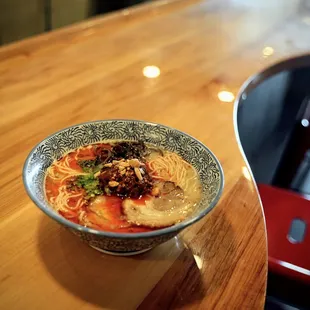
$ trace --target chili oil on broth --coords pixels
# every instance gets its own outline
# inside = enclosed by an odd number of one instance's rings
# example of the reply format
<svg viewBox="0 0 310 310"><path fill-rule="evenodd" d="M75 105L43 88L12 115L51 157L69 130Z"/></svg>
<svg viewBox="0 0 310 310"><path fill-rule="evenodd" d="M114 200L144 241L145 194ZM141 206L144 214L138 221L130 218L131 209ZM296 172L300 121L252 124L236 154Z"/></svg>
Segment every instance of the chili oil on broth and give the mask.
<svg viewBox="0 0 310 310"><path fill-rule="evenodd" d="M133 233L150 231L170 226L180 222L191 215L198 205L201 198L201 185L199 177L195 169L177 154L157 147L151 144L141 142L110 140L81 147L67 153L48 168L45 180L45 193L48 201L57 212L71 222L99 230L114 232Z"/></svg>

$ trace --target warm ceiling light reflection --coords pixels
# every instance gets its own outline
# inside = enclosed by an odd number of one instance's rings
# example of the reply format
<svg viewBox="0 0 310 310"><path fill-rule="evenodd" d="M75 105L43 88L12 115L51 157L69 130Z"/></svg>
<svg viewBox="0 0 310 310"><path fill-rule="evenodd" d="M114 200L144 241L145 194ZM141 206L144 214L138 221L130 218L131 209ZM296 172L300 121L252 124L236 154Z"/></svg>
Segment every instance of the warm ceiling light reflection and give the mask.
<svg viewBox="0 0 310 310"><path fill-rule="evenodd" d="M274 49L271 47L268 46L264 48L262 52L264 57L268 57L274 54Z"/></svg>
<svg viewBox="0 0 310 310"><path fill-rule="evenodd" d="M143 75L148 78L157 78L160 74L160 69L156 66L147 66L143 68Z"/></svg>
<svg viewBox="0 0 310 310"><path fill-rule="evenodd" d="M199 268L197 269L202 269L202 265L203 263L201 257L197 255L193 255L197 266Z"/></svg>
<svg viewBox="0 0 310 310"><path fill-rule="evenodd" d="M228 91L222 91L218 93L218 97L220 101L225 102L232 102L235 98L235 97L233 93Z"/></svg>
<svg viewBox="0 0 310 310"><path fill-rule="evenodd" d="M245 178L249 180L251 180L251 176L249 171L247 167L245 166L242 167L242 172Z"/></svg>

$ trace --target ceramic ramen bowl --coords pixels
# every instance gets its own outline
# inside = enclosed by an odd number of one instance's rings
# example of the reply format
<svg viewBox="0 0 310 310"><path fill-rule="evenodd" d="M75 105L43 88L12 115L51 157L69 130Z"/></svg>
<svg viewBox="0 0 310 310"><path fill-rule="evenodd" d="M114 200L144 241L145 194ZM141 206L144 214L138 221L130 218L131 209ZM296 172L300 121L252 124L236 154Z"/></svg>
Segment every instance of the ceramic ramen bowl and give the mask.
<svg viewBox="0 0 310 310"><path fill-rule="evenodd" d="M178 130L158 124L133 120L103 120L76 125L62 130L48 137L38 144L30 153L25 162L23 170L23 179L26 190L33 202L47 215L60 224L66 227L83 241L92 247L103 252L118 255L131 255L144 252L172 238L185 228L200 220L214 208L220 197L223 189L224 178L221 166L214 154L204 145L194 138ZM47 170L54 160L59 158L69 151L88 144L99 142L106 140L124 140L141 141L154 144L164 149L178 154L195 168L198 173L202 187L201 199L193 214L181 222L172 226L152 231L135 233L121 233L101 231L79 225L67 220L55 211L49 204L45 196L44 183Z"/></svg>

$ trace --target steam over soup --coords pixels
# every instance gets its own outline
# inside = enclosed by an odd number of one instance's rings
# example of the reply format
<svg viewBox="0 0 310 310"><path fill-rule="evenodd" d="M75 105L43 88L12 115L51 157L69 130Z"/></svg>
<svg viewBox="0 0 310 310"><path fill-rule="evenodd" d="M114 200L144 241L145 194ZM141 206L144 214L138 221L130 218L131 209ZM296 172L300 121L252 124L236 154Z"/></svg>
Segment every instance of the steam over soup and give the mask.
<svg viewBox="0 0 310 310"><path fill-rule="evenodd" d="M149 231L173 225L182 221L194 211L201 197L201 184L196 170L188 163L175 153L161 149L153 145L140 142L118 141L108 141L104 143L93 144L79 148L67 154L52 164L48 169L45 182L46 195L49 202L62 216L75 223L99 230L132 233Z"/></svg>

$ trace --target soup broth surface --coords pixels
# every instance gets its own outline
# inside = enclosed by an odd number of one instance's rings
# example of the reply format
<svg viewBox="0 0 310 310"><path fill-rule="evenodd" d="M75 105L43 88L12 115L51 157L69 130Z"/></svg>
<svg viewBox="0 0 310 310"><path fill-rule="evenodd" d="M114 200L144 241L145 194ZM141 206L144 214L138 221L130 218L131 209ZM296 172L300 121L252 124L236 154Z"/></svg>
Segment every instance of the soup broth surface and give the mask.
<svg viewBox="0 0 310 310"><path fill-rule="evenodd" d="M48 169L45 181L45 190L48 201L57 212L70 221L88 227L104 231L129 233L144 232L170 226L182 221L193 213L201 198L201 185L198 174L194 168L177 154L143 142L121 141L107 141L100 143L87 145L70 152L54 162Z"/></svg>

